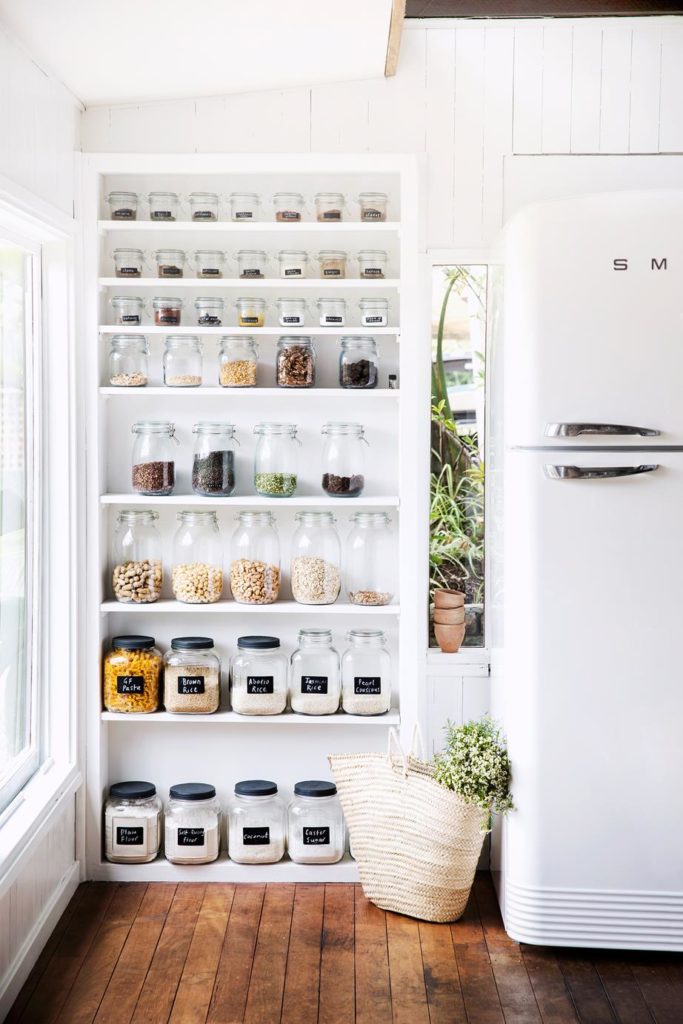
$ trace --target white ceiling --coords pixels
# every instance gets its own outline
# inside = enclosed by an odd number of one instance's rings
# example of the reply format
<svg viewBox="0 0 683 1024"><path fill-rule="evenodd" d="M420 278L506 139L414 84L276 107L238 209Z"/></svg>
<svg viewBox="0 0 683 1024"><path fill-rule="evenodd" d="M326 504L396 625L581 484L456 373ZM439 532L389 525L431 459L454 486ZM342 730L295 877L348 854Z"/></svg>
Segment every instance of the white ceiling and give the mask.
<svg viewBox="0 0 683 1024"><path fill-rule="evenodd" d="M102 0L0 0L0 18L25 45L36 61L57 75L86 106L210 95L377 77L383 75L392 5L391 0L196 0L119 0L115 4Z"/></svg>

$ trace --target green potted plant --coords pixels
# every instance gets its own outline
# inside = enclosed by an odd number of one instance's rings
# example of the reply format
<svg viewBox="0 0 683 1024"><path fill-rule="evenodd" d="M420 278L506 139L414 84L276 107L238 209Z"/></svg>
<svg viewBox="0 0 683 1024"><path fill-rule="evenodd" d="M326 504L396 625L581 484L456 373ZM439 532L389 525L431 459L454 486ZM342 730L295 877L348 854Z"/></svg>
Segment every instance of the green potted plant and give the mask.
<svg viewBox="0 0 683 1024"><path fill-rule="evenodd" d="M510 789L511 769L506 742L499 727L490 716L486 716L457 726L449 722L446 727L446 747L434 757L435 781L459 794L466 803L473 804L487 812L489 818L488 831L492 812L504 813L514 808Z"/></svg>

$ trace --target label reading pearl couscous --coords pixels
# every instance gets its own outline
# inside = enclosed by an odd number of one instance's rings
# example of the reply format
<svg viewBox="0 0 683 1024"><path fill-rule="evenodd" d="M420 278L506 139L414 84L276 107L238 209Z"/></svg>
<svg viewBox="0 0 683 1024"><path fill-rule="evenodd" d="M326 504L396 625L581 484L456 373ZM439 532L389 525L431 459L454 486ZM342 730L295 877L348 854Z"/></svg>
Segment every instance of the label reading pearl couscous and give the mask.
<svg viewBox="0 0 683 1024"><path fill-rule="evenodd" d="M358 695L381 695L381 677L354 677L354 693Z"/></svg>

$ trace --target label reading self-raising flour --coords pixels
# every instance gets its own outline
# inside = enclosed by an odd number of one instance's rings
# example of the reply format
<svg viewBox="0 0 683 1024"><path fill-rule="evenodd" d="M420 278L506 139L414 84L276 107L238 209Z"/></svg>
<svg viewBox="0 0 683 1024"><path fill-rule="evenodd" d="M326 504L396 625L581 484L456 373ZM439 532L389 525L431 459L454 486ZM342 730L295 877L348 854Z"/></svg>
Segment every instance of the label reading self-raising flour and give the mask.
<svg viewBox="0 0 683 1024"><path fill-rule="evenodd" d="M381 677L370 677L358 676L354 678L354 693L357 695L381 695Z"/></svg>
<svg viewBox="0 0 683 1024"><path fill-rule="evenodd" d="M178 676L178 694L182 695L205 694L205 677L201 675L194 675L192 676Z"/></svg>
<svg viewBox="0 0 683 1024"><path fill-rule="evenodd" d="M302 833L303 845L330 845L330 826L324 826L316 827L308 826L303 826Z"/></svg>
<svg viewBox="0 0 683 1024"><path fill-rule="evenodd" d="M243 828L242 832L243 836L243 846L267 845L270 843L270 827L261 827Z"/></svg>
<svg viewBox="0 0 683 1024"><path fill-rule="evenodd" d="M274 676L269 676L247 676L247 694L274 694Z"/></svg>
<svg viewBox="0 0 683 1024"><path fill-rule="evenodd" d="M301 677L301 694L328 694L328 677L305 675Z"/></svg>
<svg viewBox="0 0 683 1024"><path fill-rule="evenodd" d="M177 846L190 847L205 846L205 829L193 827L178 827L177 832Z"/></svg>

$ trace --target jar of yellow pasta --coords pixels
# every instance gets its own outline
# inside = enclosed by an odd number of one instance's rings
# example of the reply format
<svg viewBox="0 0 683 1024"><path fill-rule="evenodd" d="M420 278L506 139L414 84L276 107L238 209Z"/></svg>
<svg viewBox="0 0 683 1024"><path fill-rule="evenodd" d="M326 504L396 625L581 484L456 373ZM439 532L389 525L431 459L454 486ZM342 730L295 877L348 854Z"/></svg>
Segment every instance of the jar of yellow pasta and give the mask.
<svg viewBox="0 0 683 1024"><path fill-rule="evenodd" d="M104 660L103 685L103 698L106 711L129 713L151 713L158 710L160 702L160 676L162 664L162 655L155 647L155 638L143 635L116 636L112 641L112 650L107 653Z"/></svg>

